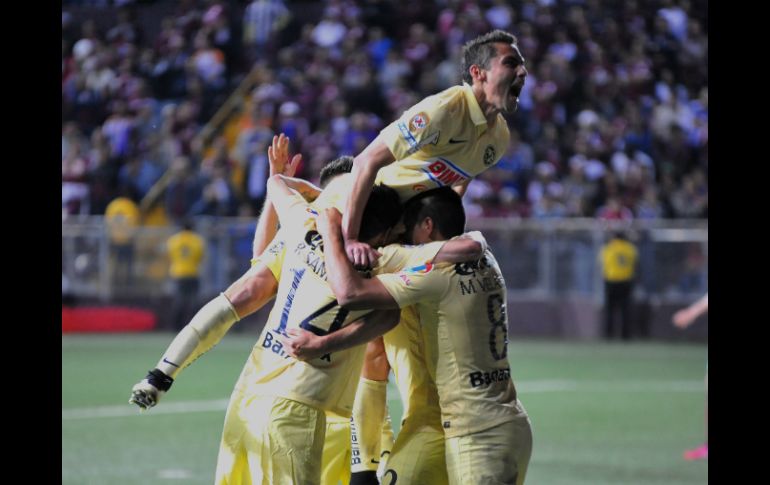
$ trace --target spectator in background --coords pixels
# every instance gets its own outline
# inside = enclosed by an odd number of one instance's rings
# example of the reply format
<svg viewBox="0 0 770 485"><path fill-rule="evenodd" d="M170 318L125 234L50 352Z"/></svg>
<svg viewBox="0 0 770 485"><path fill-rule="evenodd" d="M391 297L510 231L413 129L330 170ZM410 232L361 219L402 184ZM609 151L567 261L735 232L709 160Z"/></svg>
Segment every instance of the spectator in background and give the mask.
<svg viewBox="0 0 770 485"><path fill-rule="evenodd" d="M215 165L211 173L204 183L200 198L193 204L189 211L189 215L204 215L226 217L235 215L237 208L237 203L232 186L228 180L226 167L222 165Z"/></svg>
<svg viewBox="0 0 770 485"><path fill-rule="evenodd" d="M133 275L134 241L136 230L140 223L141 214L134 194L129 187L124 187L121 192L121 196L111 201L108 205L105 212L105 218L110 240L110 253L113 270L113 280L117 285L131 285Z"/></svg>
<svg viewBox="0 0 770 485"><path fill-rule="evenodd" d="M204 239L193 230L192 222L185 220L182 225L182 230L176 233L169 238L166 245L170 264L169 274L174 284L175 291L172 306L172 321L173 329L179 331L189 321L198 305L197 301L200 285L199 278L203 260L206 252L206 244Z"/></svg>
<svg viewBox="0 0 770 485"><path fill-rule="evenodd" d="M165 208L169 218L173 221L180 221L184 219L192 206L199 198L201 194L201 185L198 176L191 165L190 160L184 156L178 156L174 160L170 168L170 181L166 190L165 197Z"/></svg>
<svg viewBox="0 0 770 485"><path fill-rule="evenodd" d="M112 115L107 120L102 127L102 132L106 137L110 145L111 151L111 156L121 160L126 159L131 153L131 132L134 126L134 122L132 117L125 102L121 100L114 102Z"/></svg>
<svg viewBox="0 0 770 485"><path fill-rule="evenodd" d="M605 316L604 335L608 340L612 339L615 333L615 311L620 310L619 330L621 339L628 341L631 337L631 308L634 278L635 278L638 255L637 249L627 238L623 231L616 231L603 247L599 255L601 264L605 291Z"/></svg>
<svg viewBox="0 0 770 485"><path fill-rule="evenodd" d="M598 208L596 212L596 218L603 220L629 221L633 219L633 214L630 209L622 205L617 196L612 195L607 198L606 204Z"/></svg>
<svg viewBox="0 0 770 485"><path fill-rule="evenodd" d="M74 143L67 146L67 153L63 155L62 164L62 216L64 220L68 215L83 214L88 214L89 206L89 186L87 182L87 175L89 167L89 163L87 158L83 156L82 152L81 145Z"/></svg>
<svg viewBox="0 0 770 485"><path fill-rule="evenodd" d="M256 126L241 133L237 142L237 157L244 170L244 189L252 214L260 214L266 196L266 185L268 174L268 159L266 153L268 145L273 135L272 131L266 128Z"/></svg>
<svg viewBox="0 0 770 485"><path fill-rule="evenodd" d="M533 160L546 160L556 167L555 180L562 183L569 172L565 162L578 152L576 142L584 143L585 175L590 183L611 170L621 183L617 194L624 205L634 210L647 185L655 185L666 217L691 217L687 194L675 195L687 174L698 168L708 172L708 30L706 0L651 2L525 2L515 9L504 0L476 3L459 0L405 4L397 13L391 2L359 2L331 0L324 2L322 18L287 29L291 16L284 0L258 0L232 3L219 0L182 2L154 29L153 11L140 3L123 9L113 2L96 2L119 20L98 30L96 22L62 12L62 120L77 121L86 136L104 129L110 140L114 167L89 159L89 166L100 173L100 179L90 179L91 213L100 214L117 191L117 171L126 159L145 149L147 138L158 131L147 105L156 103L155 112L170 101L180 105L180 115L163 145L178 147L172 157L150 157L164 167L180 152L196 160L203 156L191 143L192 136L209 120L234 85L230 81L241 79L252 66L250 57L259 57L257 86L268 86L264 121L270 129L288 131L295 127L281 127L279 107L290 100L301 108L293 118L308 123L307 135L291 138L295 149L303 148L310 136L337 131L338 120L326 129L332 101L346 102L345 125L356 110L385 124L423 98L458 83L461 45L491 27L516 32L523 57L532 59L531 75L519 94L519 116L506 120L534 150ZM591 198L582 211L575 210L579 199L569 190L562 199L570 215L592 215L606 197ZM338 136L334 145L316 135L313 145L322 155L308 155L319 162L343 154ZM121 102L126 103L132 127L126 138L125 120L108 114ZM647 158L642 169L655 177L639 182L634 164L642 151ZM243 11L243 37L227 19L236 18ZM248 53L240 64L230 62L241 46ZM519 183L514 187L526 204L527 186ZM639 148L635 155L620 152L631 144ZM673 175L673 184L667 185L666 171ZM245 193L239 193L239 203L247 202ZM499 203L490 199L492 213ZM698 217L708 217L706 206ZM398 23L388 21L398 15Z"/></svg>
<svg viewBox="0 0 770 485"><path fill-rule="evenodd" d="M708 292L705 295L689 306L676 312L672 317L672 321L675 326L681 329L685 329L695 322L698 317L708 312ZM684 458L688 460L708 459L708 368L707 366L705 381L706 394L705 409L705 427L706 441L701 445L694 449L684 451Z"/></svg>
<svg viewBox="0 0 770 485"><path fill-rule="evenodd" d="M162 175L162 170L152 161L147 158L145 154L137 154L129 159L120 169L118 173L118 183L119 187L128 186L133 193L136 193L138 200L141 200L149 191Z"/></svg>
<svg viewBox="0 0 770 485"><path fill-rule="evenodd" d="M279 32L287 26L291 18L291 14L282 0L253 0L246 8L243 15L243 41L247 51L247 56L250 64L271 55L276 49Z"/></svg>

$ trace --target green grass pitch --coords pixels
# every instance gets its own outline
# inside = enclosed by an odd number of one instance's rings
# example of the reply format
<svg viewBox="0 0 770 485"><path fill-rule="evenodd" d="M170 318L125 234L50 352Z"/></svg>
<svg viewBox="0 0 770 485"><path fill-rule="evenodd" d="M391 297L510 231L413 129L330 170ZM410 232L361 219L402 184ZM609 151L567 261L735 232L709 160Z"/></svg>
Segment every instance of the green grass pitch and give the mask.
<svg viewBox="0 0 770 485"><path fill-rule="evenodd" d="M616 485L623 484L698 485L708 483L708 462L684 462L682 451L703 442L704 376L708 348L704 345L645 343L621 344L512 340L508 354L519 397L533 420L534 445L527 483L533 485ZM152 368L174 335L170 334L114 335L67 335L62 337L62 483L67 485L212 484L226 401L257 335L233 333L184 372L156 408L142 414L127 402L131 387ZM402 410L395 386L391 383L388 390L391 415L397 430Z"/></svg>

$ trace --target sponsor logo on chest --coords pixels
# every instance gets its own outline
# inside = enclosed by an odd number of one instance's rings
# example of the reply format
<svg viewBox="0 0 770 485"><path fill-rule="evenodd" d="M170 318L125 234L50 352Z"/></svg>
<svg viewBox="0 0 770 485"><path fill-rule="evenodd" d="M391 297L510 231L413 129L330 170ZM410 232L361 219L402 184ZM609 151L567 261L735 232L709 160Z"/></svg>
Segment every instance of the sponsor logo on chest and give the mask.
<svg viewBox="0 0 770 485"><path fill-rule="evenodd" d="M422 169L430 178L432 180L442 186L449 186L459 184L464 182L472 177L447 160L439 159L431 162L426 167Z"/></svg>

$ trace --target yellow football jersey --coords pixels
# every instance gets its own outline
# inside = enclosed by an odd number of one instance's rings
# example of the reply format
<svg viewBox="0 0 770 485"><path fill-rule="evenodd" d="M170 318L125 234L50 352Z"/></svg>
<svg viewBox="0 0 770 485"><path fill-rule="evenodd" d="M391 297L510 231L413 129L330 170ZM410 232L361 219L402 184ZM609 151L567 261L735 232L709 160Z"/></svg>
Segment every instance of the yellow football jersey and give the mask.
<svg viewBox="0 0 770 485"><path fill-rule="evenodd" d="M198 276L200 268L200 264L205 254L205 243L204 239L193 231L185 230L173 235L167 242L167 246L170 262L170 275L175 278L194 277Z"/></svg>
<svg viewBox="0 0 770 485"><path fill-rule="evenodd" d="M454 86L434 95L427 97L409 109L398 119L383 129L380 135L396 159L393 163L379 170L375 183L383 183L397 190L403 202L422 191L443 186L454 186L464 183L498 162L507 148L510 136L506 120L499 113L493 127L489 125L469 85L465 83L461 86Z"/></svg>
<svg viewBox="0 0 770 485"><path fill-rule="evenodd" d="M286 353L277 337L290 328L300 328L322 335L332 332L367 314L370 310L348 310L340 307L326 280L326 271L321 238L315 228L316 212L298 195L292 199L291 210L282 218L286 222L268 247L258 259L271 270L279 282L275 303L262 332L247 362L244 377L254 386L254 391L261 394L292 399L348 418L351 414L355 392L362 366L365 346L361 345L305 362L295 360ZM428 245L407 248L391 247L382 248L380 271L395 271L409 265L431 260L444 243L433 243Z"/></svg>
<svg viewBox="0 0 770 485"><path fill-rule="evenodd" d="M611 239L602 249L600 255L603 265L603 276L605 280L612 282L618 282L627 281L633 278L635 273L635 267L638 256L637 250L633 244L623 239Z"/></svg>
<svg viewBox="0 0 770 485"><path fill-rule="evenodd" d="M105 217L110 234L111 240L115 243L121 244L129 242L140 222L141 215L138 205L130 199L125 197L118 197L110 202L106 208L105 213Z"/></svg>
<svg viewBox="0 0 770 485"><path fill-rule="evenodd" d="M401 308L416 304L427 342L435 341L436 349L427 344L428 367L437 385L441 411L442 426L446 437L465 435L483 430L526 414L517 401L507 357L507 342L506 287L498 265L490 251L481 260L469 263L426 265L406 269L394 274L386 274L377 276Z"/></svg>
<svg viewBox="0 0 770 485"><path fill-rule="evenodd" d="M418 312L416 306L410 306L402 310L399 324L383 336L385 349L388 360L394 373L397 386L402 399L403 407L402 421L414 420L417 425L428 425L441 423L437 389L433 379L428 372L425 348Z"/></svg>

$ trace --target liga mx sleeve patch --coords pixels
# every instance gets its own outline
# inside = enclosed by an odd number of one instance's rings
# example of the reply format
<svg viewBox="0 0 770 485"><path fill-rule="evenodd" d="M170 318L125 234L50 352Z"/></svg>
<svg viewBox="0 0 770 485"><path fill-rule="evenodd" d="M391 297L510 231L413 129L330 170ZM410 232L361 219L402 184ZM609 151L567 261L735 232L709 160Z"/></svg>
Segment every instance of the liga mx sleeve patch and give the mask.
<svg viewBox="0 0 770 485"><path fill-rule="evenodd" d="M415 115L411 119L408 124L409 131L413 133L418 133L425 129L430 121L429 116L424 112L420 112Z"/></svg>
<svg viewBox="0 0 770 485"><path fill-rule="evenodd" d="M433 269L434 265L428 262L422 265L407 268L403 270L404 273L419 274L427 274Z"/></svg>
<svg viewBox="0 0 770 485"><path fill-rule="evenodd" d="M399 277L406 286L410 286L412 282L408 275L421 275L429 273L433 269L434 265L431 263L425 263L425 264L404 269L400 272L398 274Z"/></svg>

